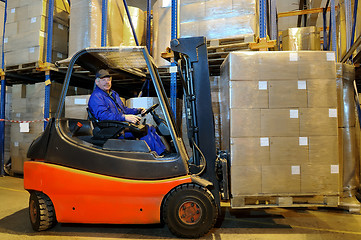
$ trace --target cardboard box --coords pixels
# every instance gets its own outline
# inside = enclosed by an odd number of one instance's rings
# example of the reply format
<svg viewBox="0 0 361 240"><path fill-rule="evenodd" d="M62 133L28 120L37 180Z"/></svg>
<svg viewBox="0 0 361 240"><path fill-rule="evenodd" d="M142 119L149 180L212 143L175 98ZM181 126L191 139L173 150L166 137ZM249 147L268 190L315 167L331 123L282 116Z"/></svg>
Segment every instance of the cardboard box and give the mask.
<svg viewBox="0 0 361 240"><path fill-rule="evenodd" d="M300 193L301 188L300 179L300 170L299 172L300 166L298 165L293 166L291 165L262 165L262 193L277 194L285 193L289 194Z"/></svg>
<svg viewBox="0 0 361 240"><path fill-rule="evenodd" d="M258 78L261 80L284 80L297 79L298 64L299 64L297 57L297 52L270 52L264 53L259 51L259 56L258 63L256 67L259 74Z"/></svg>
<svg viewBox="0 0 361 240"><path fill-rule="evenodd" d="M300 136L337 136L337 127L338 129L337 120L337 109L325 108L300 108Z"/></svg>
<svg viewBox="0 0 361 240"><path fill-rule="evenodd" d="M320 47L320 33L315 26L310 26L312 27L289 28L285 31L282 32L282 47L284 51L289 51L312 50L321 50Z"/></svg>
<svg viewBox="0 0 361 240"><path fill-rule="evenodd" d="M230 112L230 138L247 137L257 137L261 136L261 110L259 109L231 109Z"/></svg>
<svg viewBox="0 0 361 240"><path fill-rule="evenodd" d="M18 29L18 22L11 22L7 24L6 25L6 36L13 36L17 34L18 34L19 30Z"/></svg>
<svg viewBox="0 0 361 240"><path fill-rule="evenodd" d="M231 171L231 192L233 196L240 195L260 194L262 192L262 188L261 186L262 182L261 177L261 166L232 166Z"/></svg>
<svg viewBox="0 0 361 240"><path fill-rule="evenodd" d="M308 107L311 108L337 108L337 99L336 80L334 79L317 79L313 80L309 80L307 81L308 101Z"/></svg>
<svg viewBox="0 0 361 240"><path fill-rule="evenodd" d="M306 81L288 80L286 81L270 81L269 86L270 86L269 91L269 108L290 108L307 107L307 96Z"/></svg>
<svg viewBox="0 0 361 240"><path fill-rule="evenodd" d="M5 52L17 51L24 50L29 47L42 46L46 45L46 35L44 32L40 31L31 31L33 32L28 32L20 33L18 34L7 38L7 41L4 45ZM17 57L21 56L22 55L18 55Z"/></svg>
<svg viewBox="0 0 361 240"><path fill-rule="evenodd" d="M24 84L14 84L12 87L12 98L14 99L21 98L25 98L26 96L26 85Z"/></svg>
<svg viewBox="0 0 361 240"><path fill-rule="evenodd" d="M279 165L302 164L308 162L308 155L309 147L308 138L302 137L270 137L270 164L275 165Z"/></svg>
<svg viewBox="0 0 361 240"><path fill-rule="evenodd" d="M258 137L247 137L243 138L231 138L231 162L232 169L235 165L250 166L261 165L265 164L269 164L270 154L270 147L266 144L262 144L262 140Z"/></svg>
<svg viewBox="0 0 361 240"><path fill-rule="evenodd" d="M308 193L320 195L325 194L339 194L339 165L335 165L327 164L324 165L320 164L305 164L301 166L301 193Z"/></svg>
<svg viewBox="0 0 361 240"><path fill-rule="evenodd" d="M301 79L335 79L336 77L336 69L335 62L326 63L322 62L313 62L311 63L300 63L298 66L298 78Z"/></svg>
<svg viewBox="0 0 361 240"><path fill-rule="evenodd" d="M261 109L261 136L299 136L300 132L299 125L299 113L298 109Z"/></svg>
<svg viewBox="0 0 361 240"><path fill-rule="evenodd" d="M310 136L309 139L309 163L312 164L331 164L335 165L339 164L338 142L338 137L336 136Z"/></svg>
<svg viewBox="0 0 361 240"><path fill-rule="evenodd" d="M255 109L264 108L268 108L268 100L269 96L268 89L268 81L232 81L229 83L230 89L229 87L230 95L230 108L257 108Z"/></svg>
<svg viewBox="0 0 361 240"><path fill-rule="evenodd" d="M47 20L45 16L43 16L39 15L41 16L36 16L22 20L17 21L19 25L19 33L29 32L38 31L46 32L47 30Z"/></svg>
<svg viewBox="0 0 361 240"><path fill-rule="evenodd" d="M80 96L67 96L65 100L65 118L88 119L88 114L86 109L88 106L88 102L90 95L82 95Z"/></svg>

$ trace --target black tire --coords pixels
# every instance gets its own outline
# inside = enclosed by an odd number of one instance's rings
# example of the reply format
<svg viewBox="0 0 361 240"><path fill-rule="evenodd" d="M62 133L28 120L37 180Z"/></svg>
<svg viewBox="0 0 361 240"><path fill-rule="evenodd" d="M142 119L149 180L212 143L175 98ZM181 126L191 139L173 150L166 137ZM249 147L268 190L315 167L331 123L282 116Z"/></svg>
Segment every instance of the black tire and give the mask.
<svg viewBox="0 0 361 240"><path fill-rule="evenodd" d="M55 210L52 202L48 196L43 193L39 192L33 192L30 194L29 205L29 216L32 227L34 231L43 231L48 229L56 225L57 221L56 220Z"/></svg>
<svg viewBox="0 0 361 240"><path fill-rule="evenodd" d="M167 196L163 205L163 219L172 233L178 237L187 238L197 238L202 236L209 232L209 231L214 225L217 219L218 213L217 207L213 196L209 190L198 185L194 184L184 184L186 185L181 185L172 190Z"/></svg>

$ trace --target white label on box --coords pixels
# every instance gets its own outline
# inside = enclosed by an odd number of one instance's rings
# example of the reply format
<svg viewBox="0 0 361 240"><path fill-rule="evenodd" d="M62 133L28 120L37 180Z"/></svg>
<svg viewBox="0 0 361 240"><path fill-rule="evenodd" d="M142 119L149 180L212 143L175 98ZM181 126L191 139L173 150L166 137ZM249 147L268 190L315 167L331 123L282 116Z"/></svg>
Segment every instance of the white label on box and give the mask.
<svg viewBox="0 0 361 240"><path fill-rule="evenodd" d="M269 138L260 138L260 146L269 146Z"/></svg>
<svg viewBox="0 0 361 240"><path fill-rule="evenodd" d="M298 118L298 110L290 110L290 118Z"/></svg>
<svg viewBox="0 0 361 240"><path fill-rule="evenodd" d="M36 52L35 51L35 49L36 48L33 47L29 48L29 52L32 53Z"/></svg>
<svg viewBox="0 0 361 240"><path fill-rule="evenodd" d="M77 105L86 105L86 99L83 98L77 99L78 98L74 99L74 104Z"/></svg>
<svg viewBox="0 0 361 240"><path fill-rule="evenodd" d="M339 165L331 165L331 174L338 174L339 172Z"/></svg>
<svg viewBox="0 0 361 240"><path fill-rule="evenodd" d="M31 23L35 23L37 20L37 18L36 17L32 17L31 19Z"/></svg>
<svg viewBox="0 0 361 240"><path fill-rule="evenodd" d="M16 113L16 117L20 117L21 115L21 113Z"/></svg>
<svg viewBox="0 0 361 240"><path fill-rule="evenodd" d="M17 147L19 146L19 142L14 142L14 146Z"/></svg>
<svg viewBox="0 0 361 240"><path fill-rule="evenodd" d="M64 30L64 26L62 24L58 24L58 28L62 30Z"/></svg>
<svg viewBox="0 0 361 240"><path fill-rule="evenodd" d="M8 42L8 38L4 38L4 43L7 43Z"/></svg>
<svg viewBox="0 0 361 240"><path fill-rule="evenodd" d="M308 144L308 137L299 137L299 145L302 146L307 146Z"/></svg>
<svg viewBox="0 0 361 240"><path fill-rule="evenodd" d="M63 57L62 53L57 53L57 58L63 58Z"/></svg>
<svg viewBox="0 0 361 240"><path fill-rule="evenodd" d="M335 53L333 52L329 53L326 54L327 60L328 61L335 61Z"/></svg>
<svg viewBox="0 0 361 240"><path fill-rule="evenodd" d="M20 132L30 132L29 125L29 123L20 123Z"/></svg>
<svg viewBox="0 0 361 240"><path fill-rule="evenodd" d="M296 166L291 166L291 171L292 175L299 175L300 173L300 166L298 165Z"/></svg>
<svg viewBox="0 0 361 240"><path fill-rule="evenodd" d="M337 109L329 109L329 117L332 118L330 117L334 118L337 118Z"/></svg>
<svg viewBox="0 0 361 240"><path fill-rule="evenodd" d="M11 13L15 13L15 8L12 8L11 11Z"/></svg>
<svg viewBox="0 0 361 240"><path fill-rule="evenodd" d="M290 58L290 61L298 61L298 53L290 53L290 57L289 55Z"/></svg>
<svg viewBox="0 0 361 240"><path fill-rule="evenodd" d="M306 81L298 81L298 89L306 89Z"/></svg>
<svg viewBox="0 0 361 240"><path fill-rule="evenodd" d="M169 67L169 73L176 73L177 71L177 66L173 66Z"/></svg>
<svg viewBox="0 0 361 240"><path fill-rule="evenodd" d="M162 3L162 7L171 7L171 0L163 0Z"/></svg>
<svg viewBox="0 0 361 240"><path fill-rule="evenodd" d="M267 90L268 87L267 84L268 86L267 81L259 81L259 87L258 85L260 91L261 90Z"/></svg>
<svg viewBox="0 0 361 240"><path fill-rule="evenodd" d="M41 36L39 37L45 37L45 33L41 31L40 31L39 35Z"/></svg>

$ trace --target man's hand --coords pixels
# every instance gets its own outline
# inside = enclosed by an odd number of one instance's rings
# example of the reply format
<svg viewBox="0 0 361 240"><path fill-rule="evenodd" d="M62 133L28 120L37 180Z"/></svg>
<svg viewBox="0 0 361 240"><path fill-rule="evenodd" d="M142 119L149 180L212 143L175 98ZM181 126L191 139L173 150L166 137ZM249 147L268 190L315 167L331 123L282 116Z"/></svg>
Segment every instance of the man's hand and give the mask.
<svg viewBox="0 0 361 240"><path fill-rule="evenodd" d="M138 124L140 121L141 119L142 118L134 115L132 115L128 114L130 115L125 115L125 121L130 122L136 124Z"/></svg>
<svg viewBox="0 0 361 240"><path fill-rule="evenodd" d="M140 114L142 114L146 112L146 109L141 107L140 109L139 107Z"/></svg>

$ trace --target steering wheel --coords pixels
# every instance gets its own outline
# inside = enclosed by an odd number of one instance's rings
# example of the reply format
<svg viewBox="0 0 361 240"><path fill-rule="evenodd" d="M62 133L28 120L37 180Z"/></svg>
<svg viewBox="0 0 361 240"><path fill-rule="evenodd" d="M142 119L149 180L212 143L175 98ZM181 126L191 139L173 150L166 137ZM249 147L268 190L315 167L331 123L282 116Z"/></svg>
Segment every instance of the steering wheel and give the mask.
<svg viewBox="0 0 361 240"><path fill-rule="evenodd" d="M146 114L150 113L150 112L155 110L159 105L157 102L156 104L155 104L150 107L142 114L141 115L143 118Z"/></svg>

